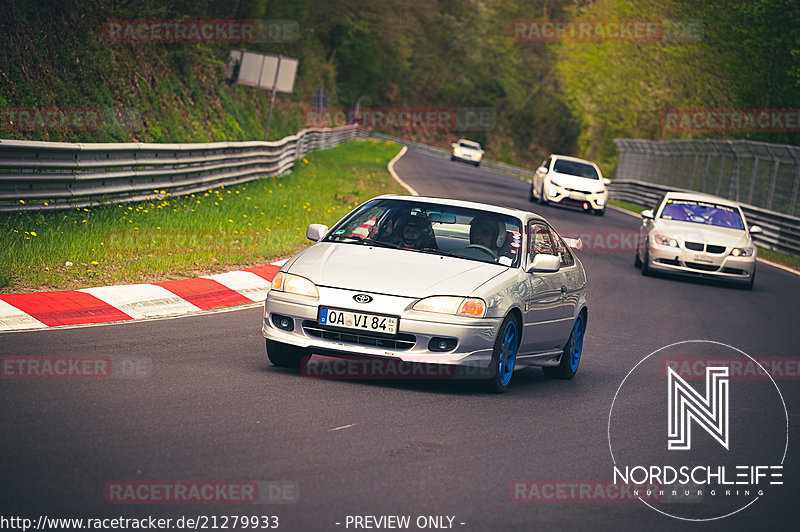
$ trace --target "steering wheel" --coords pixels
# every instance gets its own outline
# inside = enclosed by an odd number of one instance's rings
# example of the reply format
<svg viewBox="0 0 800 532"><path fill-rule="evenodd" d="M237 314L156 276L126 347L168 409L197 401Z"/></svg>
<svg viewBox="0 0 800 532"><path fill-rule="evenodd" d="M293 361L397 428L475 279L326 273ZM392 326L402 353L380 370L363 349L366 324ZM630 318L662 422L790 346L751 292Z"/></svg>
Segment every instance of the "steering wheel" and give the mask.
<svg viewBox="0 0 800 532"><path fill-rule="evenodd" d="M477 249L486 253L490 255L493 260L497 260L497 254L487 247L479 244L473 244L466 246L465 250L466 249L471 249L469 248Z"/></svg>

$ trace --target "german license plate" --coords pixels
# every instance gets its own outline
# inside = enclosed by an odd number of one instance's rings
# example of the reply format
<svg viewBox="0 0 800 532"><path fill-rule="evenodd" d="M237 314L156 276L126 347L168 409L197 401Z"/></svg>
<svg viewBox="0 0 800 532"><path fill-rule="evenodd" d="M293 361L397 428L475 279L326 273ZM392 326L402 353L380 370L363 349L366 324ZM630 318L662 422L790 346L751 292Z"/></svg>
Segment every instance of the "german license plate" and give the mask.
<svg viewBox="0 0 800 532"><path fill-rule="evenodd" d="M379 333L390 335L396 335L399 319L395 317L364 313L345 310L321 307L319 313L319 321L320 325Z"/></svg>

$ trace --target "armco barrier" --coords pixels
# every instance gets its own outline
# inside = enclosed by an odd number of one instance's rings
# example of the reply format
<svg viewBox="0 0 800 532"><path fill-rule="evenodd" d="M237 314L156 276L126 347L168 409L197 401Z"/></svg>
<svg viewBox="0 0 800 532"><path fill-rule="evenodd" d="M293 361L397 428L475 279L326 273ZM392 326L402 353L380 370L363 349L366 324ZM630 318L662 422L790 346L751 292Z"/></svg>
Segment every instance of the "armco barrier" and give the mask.
<svg viewBox="0 0 800 532"><path fill-rule="evenodd" d="M77 144L48 142L0 140L0 212L27 210L49 210L100 205L161 198L167 195L184 195L207 190L223 185L232 185L271 175L280 175L290 172L295 162L310 151L333 147L359 136L355 125L329 129L306 129L275 142L228 142L201 144L110 143Z"/></svg>

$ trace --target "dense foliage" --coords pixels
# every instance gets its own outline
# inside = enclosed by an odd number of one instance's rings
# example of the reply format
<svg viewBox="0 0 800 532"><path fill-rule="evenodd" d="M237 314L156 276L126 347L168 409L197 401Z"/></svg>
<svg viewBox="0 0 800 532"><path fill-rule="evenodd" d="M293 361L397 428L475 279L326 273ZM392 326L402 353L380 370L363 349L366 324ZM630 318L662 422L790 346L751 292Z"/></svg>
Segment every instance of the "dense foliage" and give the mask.
<svg viewBox="0 0 800 532"><path fill-rule="evenodd" d="M671 108L793 108L800 100L800 10L794 0L531 0L434 0L427 2L356 0L198 0L164 3L154 0L44 1L6 0L0 28L5 38L0 45L0 108L82 107L135 110L140 118L135 128L107 128L100 131L27 131L0 129L0 137L79 141L142 141L179 142L262 139L270 95L265 91L241 86L236 89L224 80L224 69L231 44L110 44L103 37L103 25L109 20L154 19L263 19L296 21L300 31L296 42L248 43L247 49L299 58L300 65L293 95L278 94L270 138L277 138L302 128L316 92L324 86L330 108L352 108L358 99L366 108L493 108L496 124L488 131L411 130L393 133L444 146L462 135L484 143L490 158L534 166L550 151L578 154L601 160L609 174L616 156L614 137L671 138L720 134L663 131L660 114ZM693 23L695 34L653 42L624 40L541 42L516 42L510 33L513 20L542 18L595 20L640 19ZM744 136L772 142L798 142L798 133L737 133L724 136Z"/></svg>

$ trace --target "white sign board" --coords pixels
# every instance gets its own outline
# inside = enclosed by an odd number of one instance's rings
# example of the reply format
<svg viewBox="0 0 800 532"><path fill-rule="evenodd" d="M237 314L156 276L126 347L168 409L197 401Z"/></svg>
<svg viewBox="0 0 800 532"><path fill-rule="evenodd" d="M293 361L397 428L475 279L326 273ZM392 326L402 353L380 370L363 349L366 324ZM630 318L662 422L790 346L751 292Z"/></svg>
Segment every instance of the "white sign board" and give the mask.
<svg viewBox="0 0 800 532"><path fill-rule="evenodd" d="M232 50L230 56L227 71L232 75L234 63L238 62L240 66L237 83L241 84L272 90L274 85L277 92L292 93L299 61L298 59L268 55L239 50Z"/></svg>

